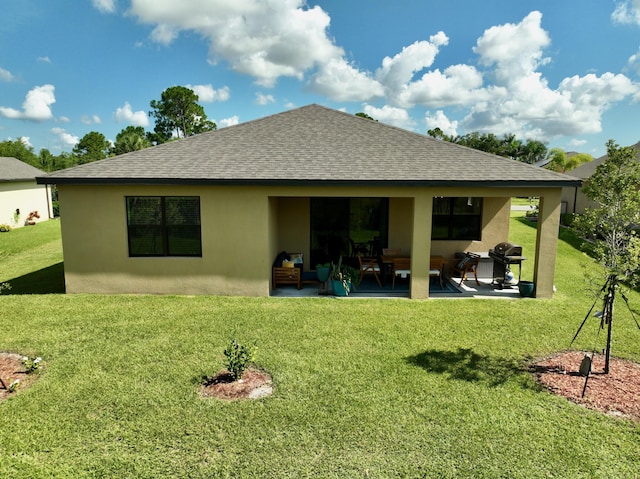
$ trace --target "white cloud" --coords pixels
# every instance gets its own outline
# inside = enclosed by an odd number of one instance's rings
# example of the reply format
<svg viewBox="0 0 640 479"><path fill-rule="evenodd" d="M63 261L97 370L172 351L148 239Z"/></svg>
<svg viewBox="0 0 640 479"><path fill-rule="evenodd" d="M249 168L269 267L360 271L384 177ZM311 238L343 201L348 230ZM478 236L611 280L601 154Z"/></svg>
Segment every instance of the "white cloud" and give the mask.
<svg viewBox="0 0 640 479"><path fill-rule="evenodd" d="M19 139L22 144L29 148L32 148L33 146L30 142L30 137L23 136L19 138Z"/></svg>
<svg viewBox="0 0 640 479"><path fill-rule="evenodd" d="M130 124L134 126L138 126L147 127L149 124L149 119L146 112L141 110L139 111L133 112L131 106L128 102L125 102L124 106L117 108L115 114L115 118L117 122L125 122Z"/></svg>
<svg viewBox="0 0 640 479"><path fill-rule="evenodd" d="M50 107L56 101L54 93L55 86L48 84L42 86L38 86L29 91L26 95L25 100L22 105L22 111L7 107L0 107L0 115L12 119L19 119L37 121L44 121L54 118Z"/></svg>
<svg viewBox="0 0 640 479"><path fill-rule="evenodd" d="M438 32L427 39L414 42L395 54L383 58L378 69L372 74L346 58L345 52L329 35L330 17L320 6L311 6L304 0L194 0L179 2L172 0L132 0L129 14L152 28L151 40L168 46L183 32L194 33L209 44L209 63L226 62L234 71L254 77L258 85L271 88L281 76L302 80L308 75L308 89L334 101L347 102L370 102L374 99L383 99L387 107L405 111L420 105L437 112L453 106L456 110L446 110L456 130L508 133L545 140L561 134L576 136L601 129L602 114L614 103L629 98L640 101L640 86L624 76L607 73L597 76L571 77L551 86L541 70L551 61L546 51L551 46L551 36L542 26L542 13L533 10L520 21L490 27L479 37L473 50L476 56L473 62L448 66L435 63L440 51L448 46L450 39L444 32ZM614 20L634 21L640 11L640 0L618 1ZM216 90L210 85L199 85L201 101L224 101L227 89ZM396 112L382 109L370 116L389 115L397 125L404 121ZM256 97L258 102L271 102L269 95L262 93ZM638 55L629 59L629 67L638 68Z"/></svg>
<svg viewBox="0 0 640 479"><path fill-rule="evenodd" d="M159 43L166 46L170 45L179 35L179 29L172 27L168 25L159 25L154 28L151 34L151 38L154 42Z"/></svg>
<svg viewBox="0 0 640 479"><path fill-rule="evenodd" d="M482 75L473 66L465 65L452 65L442 72L436 70L425 73L419 80L403 85L394 96L396 102L402 106L409 107L419 104L431 107L441 107L455 105L466 105L487 99L489 95L486 89L482 88L483 82Z"/></svg>
<svg viewBox="0 0 640 479"><path fill-rule="evenodd" d="M339 58L343 53L326 34L331 19L320 6L307 7L305 0L248 0L236 1L220 0L181 2L170 0L132 0L130 13L143 22L155 26L151 36L154 41L168 46L183 31L192 31L204 37L209 42L209 60L213 63L222 60L227 61L233 70L255 77L258 84L269 87L282 75L302 79L304 72L332 58Z"/></svg>
<svg viewBox="0 0 640 479"><path fill-rule="evenodd" d="M58 119L59 122L64 123L70 123L71 121L69 117L65 116L60 116Z"/></svg>
<svg viewBox="0 0 640 479"><path fill-rule="evenodd" d="M541 24L542 14L537 11L533 11L518 24L508 24L492 27L485 31L482 37L478 38L477 45L472 50L480 56L480 63L487 66L496 65L495 73L499 81L508 83L512 79L528 75L536 70L539 65L546 64L549 60L543 57L543 48L547 47L551 41L546 31L542 29Z"/></svg>
<svg viewBox="0 0 640 479"><path fill-rule="evenodd" d="M227 118L220 121L218 125L221 129L222 128L235 125L239 123L239 117L236 115L232 116L234 117Z"/></svg>
<svg viewBox="0 0 640 479"><path fill-rule="evenodd" d="M9 82L13 80L15 78L11 72L2 68L0 68L0 81L4 81Z"/></svg>
<svg viewBox="0 0 640 479"><path fill-rule="evenodd" d="M638 52L630 56L627 63L627 67L632 70L635 71L636 74L640 75L640 50L639 48Z"/></svg>
<svg viewBox="0 0 640 479"><path fill-rule="evenodd" d="M640 25L640 0L625 0L621 2L616 2L616 7L611 17L614 22L625 24L635 24Z"/></svg>
<svg viewBox="0 0 640 479"><path fill-rule="evenodd" d="M376 76L386 86L393 89L401 87L405 84L410 82L415 73L425 68L432 66L440 47L448 44L449 39L442 31L437 34L432 36L429 41L417 41L408 47L404 47L400 53L396 54L393 58L385 57L382 62L382 67L377 71Z"/></svg>
<svg viewBox="0 0 640 479"><path fill-rule="evenodd" d="M454 136L458 136L457 129L458 125L458 121L452 121L446 116L442 110L438 110L435 115L432 115L430 111L426 113L425 118L427 130L438 128L446 135L456 137Z"/></svg>
<svg viewBox="0 0 640 479"><path fill-rule="evenodd" d="M275 99L272 95L268 94L264 94L260 92L257 92L255 96L256 96L255 102L257 105L264 106L268 104L270 104L275 103Z"/></svg>
<svg viewBox="0 0 640 479"><path fill-rule="evenodd" d="M449 120L452 130L478 131L498 134L513 133L520 137L545 140L561 135L577 135L600 132L603 113L614 103L629 97L640 100L640 86L621 74L605 73L599 76L593 74L566 78L554 89L539 69L550 61L544 54L544 50L551 45L549 34L541 27L542 15L534 10L516 25L510 23L489 28L477 41L474 51L478 56L478 63L486 69L481 72L472 65L454 65L441 71L437 69L424 72L420 79L408 81L400 85L393 84L395 95L391 97L395 104L407 108L419 104L432 108L457 107L464 117L456 123L443 116L427 114L427 124L444 130ZM636 60L632 56L630 65Z"/></svg>
<svg viewBox="0 0 640 479"><path fill-rule="evenodd" d="M315 92L326 96L335 101L366 101L378 97L382 97L384 94L383 86L376 80L372 78L366 73L360 71L351 65L344 58L330 59L327 63L322 65L319 70L312 78L309 84L311 89Z"/></svg>
<svg viewBox="0 0 640 479"><path fill-rule="evenodd" d="M36 60L39 62L51 64L52 63L51 59L47 56L43 56L45 57L38 57Z"/></svg>
<svg viewBox="0 0 640 479"><path fill-rule="evenodd" d="M575 147L580 147L587 143L587 140L573 139L569 142L569 144L570 146Z"/></svg>
<svg viewBox="0 0 640 479"><path fill-rule="evenodd" d="M217 90L216 91L210 83L206 85L186 85L186 88L188 88L195 92L198 97L199 102L210 103L216 101L227 101L230 97L230 90L228 86L225 86Z"/></svg>
<svg viewBox="0 0 640 479"><path fill-rule="evenodd" d="M72 147L76 145L79 141L79 137L73 135L67 132L64 129L55 127L50 130L54 135L58 136L60 140L61 140L65 147Z"/></svg>
<svg viewBox="0 0 640 479"><path fill-rule="evenodd" d="M115 0L91 0L94 7L103 13L114 13L116 9L116 4Z"/></svg>
<svg viewBox="0 0 640 479"><path fill-rule="evenodd" d="M101 124L102 122L101 118L97 115L87 116L89 115L83 115L80 119L81 122L86 125L97 124Z"/></svg>
<svg viewBox="0 0 640 479"><path fill-rule="evenodd" d="M414 125L414 121L410 117L407 111L401 108L393 107L386 105L380 108L365 104L364 109L364 113L381 122L406 129L412 129Z"/></svg>

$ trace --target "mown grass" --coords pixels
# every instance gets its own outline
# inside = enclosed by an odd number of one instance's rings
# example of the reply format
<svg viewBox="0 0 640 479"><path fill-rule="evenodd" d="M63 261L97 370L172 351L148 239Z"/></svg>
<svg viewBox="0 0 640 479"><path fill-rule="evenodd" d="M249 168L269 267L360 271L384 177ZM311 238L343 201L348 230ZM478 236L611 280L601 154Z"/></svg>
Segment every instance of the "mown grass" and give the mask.
<svg viewBox="0 0 640 479"><path fill-rule="evenodd" d="M640 429L637 424L591 411L541 390L526 373L527 360L566 348L594 298L582 272L595 267L575 246L577 239L562 231L557 269L557 293L553 300L363 300L149 296L7 294L0 297L0 350L43 356L46 367L35 385L0 404L3 421L0 437L0 477L317 477L634 478L640 470ZM232 333L242 341L258 340L257 364L273 374L276 394L261 401L229 402L199 398L201 378L222 369L224 348ZM616 312L614 354L640 361L640 333L622 306ZM14 271L3 268L1 282L31 273L18 258L38 249L36 240L28 247L17 246L9 257ZM512 220L511 240L531 251L535 230L526 221ZM588 323L576 347L592 348L596 334L596 323ZM23 230L35 238L44 224ZM638 294L629 293L632 306L640 304ZM52 265L42 258L40 269Z"/></svg>

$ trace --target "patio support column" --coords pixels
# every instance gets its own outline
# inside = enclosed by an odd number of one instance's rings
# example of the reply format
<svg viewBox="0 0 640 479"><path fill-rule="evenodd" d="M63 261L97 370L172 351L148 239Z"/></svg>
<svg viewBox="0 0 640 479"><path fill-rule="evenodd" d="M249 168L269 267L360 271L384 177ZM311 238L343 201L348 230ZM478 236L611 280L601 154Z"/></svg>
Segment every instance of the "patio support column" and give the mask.
<svg viewBox="0 0 640 479"><path fill-rule="evenodd" d="M431 242L432 212L433 196L425 194L423 195L418 195L414 198L412 243L411 252L411 280L410 297L413 299L425 299L429 297L429 265Z"/></svg>
<svg viewBox="0 0 640 479"><path fill-rule="evenodd" d="M536 244L535 263L534 277L536 296L538 298L551 298L553 295L553 282L555 271L561 204L561 188L545 190L544 196L540 197Z"/></svg>

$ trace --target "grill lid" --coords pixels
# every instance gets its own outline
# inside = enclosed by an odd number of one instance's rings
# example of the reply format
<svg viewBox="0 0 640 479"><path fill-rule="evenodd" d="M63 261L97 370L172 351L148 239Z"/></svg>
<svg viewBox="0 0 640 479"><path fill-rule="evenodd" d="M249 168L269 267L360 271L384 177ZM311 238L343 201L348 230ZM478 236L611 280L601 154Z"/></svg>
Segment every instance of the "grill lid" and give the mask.
<svg viewBox="0 0 640 479"><path fill-rule="evenodd" d="M495 246L492 252L498 255L505 256L520 256L522 253L522 247L508 242L501 242Z"/></svg>

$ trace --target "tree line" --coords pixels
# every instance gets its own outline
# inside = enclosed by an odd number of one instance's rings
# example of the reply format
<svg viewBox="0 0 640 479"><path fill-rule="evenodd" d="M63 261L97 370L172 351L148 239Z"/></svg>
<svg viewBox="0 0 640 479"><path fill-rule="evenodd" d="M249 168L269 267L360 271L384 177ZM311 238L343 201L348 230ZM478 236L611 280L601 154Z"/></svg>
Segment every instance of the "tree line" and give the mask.
<svg viewBox="0 0 640 479"><path fill-rule="evenodd" d="M64 152L55 156L47 149L41 149L37 155L31 146L26 145L21 139L0 142L0 156L13 157L44 171L50 172L142 149L169 141L216 129L217 125L208 119L202 106L198 104L198 95L190 89L182 86L174 86L163 91L160 99L151 101L149 115L155 119L154 131L149 132L140 126L128 126L118 133L114 142L110 142L101 132L92 131L83 136L70 152Z"/></svg>
<svg viewBox="0 0 640 479"><path fill-rule="evenodd" d="M427 131L431 137L501 156L529 164L544 163L545 168L562 173L569 171L583 163L593 160L592 156L586 153L577 153L567 154L563 149L555 148L548 150L545 144L541 141L529 139L525 141L519 139L513 134L505 134L501 138L491 133L484 133L474 132L460 136L446 135L439 127Z"/></svg>

